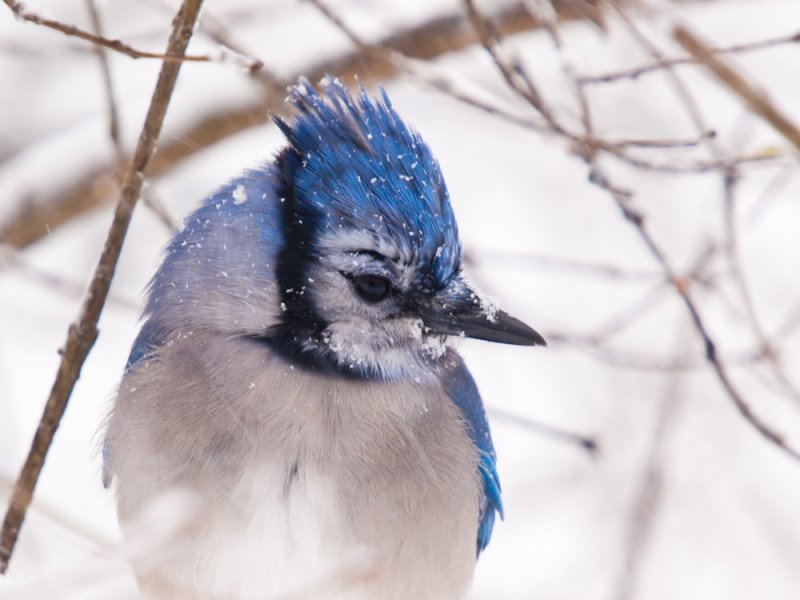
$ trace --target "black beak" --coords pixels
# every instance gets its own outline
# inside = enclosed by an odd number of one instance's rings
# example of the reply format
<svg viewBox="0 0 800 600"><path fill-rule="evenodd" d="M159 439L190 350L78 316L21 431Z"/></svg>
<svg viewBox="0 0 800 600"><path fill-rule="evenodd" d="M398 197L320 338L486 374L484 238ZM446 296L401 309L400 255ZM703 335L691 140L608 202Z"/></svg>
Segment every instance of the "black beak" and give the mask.
<svg viewBox="0 0 800 600"><path fill-rule="evenodd" d="M506 312L488 307L478 294L461 279L457 278L450 285L436 293L434 297L418 307L418 314L425 326L435 333L449 335L461 335L472 338L501 343L526 346L547 345L545 340L538 332Z"/></svg>

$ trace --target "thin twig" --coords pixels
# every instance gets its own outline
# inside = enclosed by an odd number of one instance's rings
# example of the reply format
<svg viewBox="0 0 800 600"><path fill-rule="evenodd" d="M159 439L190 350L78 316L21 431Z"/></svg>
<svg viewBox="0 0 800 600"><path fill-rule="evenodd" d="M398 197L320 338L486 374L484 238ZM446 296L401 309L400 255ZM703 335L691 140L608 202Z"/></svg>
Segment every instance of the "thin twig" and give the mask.
<svg viewBox="0 0 800 600"><path fill-rule="evenodd" d="M143 189L141 200L146 207L155 215L157 219L164 227L169 232L174 232L177 227L177 221L168 211L163 201L155 194L151 188Z"/></svg>
<svg viewBox="0 0 800 600"><path fill-rule="evenodd" d="M16 17L28 22L58 31L68 36L80 38L95 45L105 47L135 59L157 59L167 62L211 62L219 60L209 55L177 55L168 53L164 54L138 50L116 39L108 39L83 30L78 27L43 17L27 9L22 3L15 0L3 0Z"/></svg>
<svg viewBox="0 0 800 600"><path fill-rule="evenodd" d="M687 280L679 276L668 260L664 252L646 227L644 217L630 205L631 195L614 187L606 176L595 167L592 176L593 182L609 192L626 220L632 224L647 248L660 265L689 313L693 326L703 341L705 358L711 366L723 388L743 418L747 421L766 439L795 459L800 461L800 453L789 444L784 437L754 413L751 407L731 380L726 367L718 353L716 345L708 329L690 292Z"/></svg>
<svg viewBox="0 0 800 600"><path fill-rule="evenodd" d="M39 268L27 260L23 254L10 245L0 242L0 273L4 270L16 270L24 277L70 298L82 298L85 291L85 282L77 282L60 275L55 274L47 270ZM141 312L141 302L111 292L108 297L108 304L115 304L120 307L137 312Z"/></svg>
<svg viewBox="0 0 800 600"><path fill-rule="evenodd" d="M712 137L703 138L702 133L709 130L700 109L691 92L673 66L667 66L665 70L667 77L686 110L714 160L721 164L720 172L722 179L723 200L722 205L726 241L724 247L733 280L737 286L749 317L750 324L766 357L778 379L790 389L791 385L778 363L777 356L765 336L752 303L750 295L739 266L739 258L735 220L736 192L739 179L739 172L731 163L719 143ZM628 28L632 35L652 58L658 61L664 61L664 56L654 43L649 40L630 17L617 0L612 0L611 4Z"/></svg>
<svg viewBox="0 0 800 600"><path fill-rule="evenodd" d="M524 86L515 75L522 73L521 68L512 68L496 50L500 40L490 29L475 8L473 0L464 0L468 13L485 49L489 52L497 68L510 88L523 98L547 120L554 133L588 145L579 154L590 168L589 180L609 193L627 221L633 225L647 248L657 261L685 305L695 329L703 340L706 359L713 369L723 388L740 413L763 437L783 450L795 459L800 461L800 453L787 443L783 436L757 416L732 381L696 304L689 292L688 280L679 276L645 225L644 217L631 206L632 193L615 185L595 163L595 155L590 144L594 140L589 129L583 137L572 134L555 120L552 112L545 105L528 78L524 77ZM700 134L709 129L704 125L688 92L678 78L673 78L675 83L693 117ZM657 50L640 37L640 41L646 44L649 51L655 54ZM625 20L626 15L612 2ZM723 162L724 168L730 168L728 163ZM709 145L713 152L714 145L709 141Z"/></svg>
<svg viewBox="0 0 800 600"><path fill-rule="evenodd" d="M116 165L116 178L120 185L124 174L124 168L126 163L124 150L121 141L121 129L119 121L117 105L114 92L114 88L106 48L100 45L94 45L93 48L98 58L102 76L109 123L109 135L114 151L114 158ZM155 204L151 194L144 194L142 200L144 205L154 212L169 231L174 230L174 223L170 218L163 206ZM94 0L86 0L87 8L90 18L91 25L95 35L103 36L100 16Z"/></svg>
<svg viewBox="0 0 800 600"><path fill-rule="evenodd" d="M697 62L702 64L710 70L727 88L733 92L754 112L759 115L800 152L800 128L771 101L766 94L748 81L738 72L713 53L709 46L682 25L677 25L673 31L673 37Z"/></svg>
<svg viewBox="0 0 800 600"><path fill-rule="evenodd" d="M608 145L624 148L633 147L656 148L661 149L673 148L680 149L696 147L706 139L716 137L716 132L713 130L707 130L695 138L689 139L637 139L621 140L617 141L607 140Z"/></svg>
<svg viewBox="0 0 800 600"><path fill-rule="evenodd" d="M687 57L679 58L662 58L649 64L634 68L617 71L600 75L578 77L579 84L584 85L605 84L624 79L636 79L642 75L677 66L698 64L696 59ZM762 40L719 48L709 48L710 53L717 55L745 53L793 43L800 43L800 32L767 40Z"/></svg>
<svg viewBox="0 0 800 600"><path fill-rule="evenodd" d="M576 155L593 157L600 149L618 160L641 169L686 175L706 172L744 163L771 159L775 156L755 155L743 156L731 161L724 162L719 159L682 164L660 164L629 154L625 146L598 138L593 133L591 128L584 127L584 133L577 133L564 123L560 121L546 103L524 67L519 61L512 61L501 53L500 46L501 39L498 28L493 25L478 12L473 0L463 0L471 22L484 48L490 55L497 69L511 90L538 112L544 119L549 132L572 142ZM702 122L696 109L692 114L693 119L698 126L698 140L714 148L714 136L708 134L709 129L701 126ZM576 78L575 80L579 102L583 103L582 116L584 120L591 117L587 113L587 100L583 97L583 90ZM691 98L684 92L684 99L688 107L692 105ZM650 45L649 50L656 53L656 49ZM675 86L682 88L679 79Z"/></svg>
<svg viewBox="0 0 800 600"><path fill-rule="evenodd" d="M433 64L415 59L391 48L366 42L335 12L321 0L307 0L311 4L358 48L360 52L382 60L427 86L454 99L523 128L540 132L547 131L547 126L540 122L514 114L497 106L486 102L461 90L442 69L437 69Z"/></svg>
<svg viewBox="0 0 800 600"><path fill-rule="evenodd" d="M593 437L568 431L499 409L492 408L488 410L492 417L512 423L520 427L532 430L551 438L578 447L587 452L593 457L597 456L600 450L597 440Z"/></svg>
<svg viewBox="0 0 800 600"><path fill-rule="evenodd" d="M531 78L527 76L521 68L518 62L511 62L500 54L498 29L481 15L478 11L473 0L463 0L469 18L484 48L489 54L508 85L512 89L533 107L545 120L552 131L556 133L565 133L554 117Z"/></svg>
<svg viewBox="0 0 800 600"><path fill-rule="evenodd" d="M684 27L678 26L674 32L675 39L694 57L697 62L706 66L727 86L733 90L743 101L760 114L800 150L800 131L789 118L782 115L763 94L719 58L714 56L712 49ZM735 202L732 191L738 177L734 169L727 173L725 186L726 196L725 208L726 214L725 222L728 242L728 252L732 275L741 297L751 326L774 375L783 388L795 399L800 399L800 392L787 375L774 348L765 333L740 267L735 214Z"/></svg>
<svg viewBox="0 0 800 600"><path fill-rule="evenodd" d="M69 328L58 371L28 455L12 493L0 536L0 574L6 571L45 459L82 367L98 335L97 324L104 306L135 205L141 193L145 171L153 154L181 65L181 61L163 61L145 121L133 156L124 179L120 197L108 235L96 269L77 319ZM191 37L203 0L184 0L173 22L173 28L168 42L166 55L179 57L183 55Z"/></svg>
<svg viewBox="0 0 800 600"><path fill-rule="evenodd" d="M93 47L100 64L108 113L109 133L115 152L115 158L120 164L123 159L123 151L121 145L121 136L118 112L114 91L114 87L105 46L96 43ZM95 35L99 38L103 38L103 30L99 12L96 6L95 0L86 0L87 9L89 13L91 25Z"/></svg>
<svg viewBox="0 0 800 600"><path fill-rule="evenodd" d="M272 85L263 80L262 95L253 102L234 108L227 108L203 117L182 133L164 141L150 165L149 174L154 177L164 174L181 161L219 141L252 127L263 125L270 113L281 114L286 110L285 95L286 86L296 81L297 76L293 75ZM19 248L30 245L71 219L100 205L114 194L115 184L113 165L100 165L93 168L74 184L54 192L52 198L38 200L35 206L24 206L0 226L0 239ZM478 38L464 27L464 17L459 13L446 14L421 24L417 23L388 35L378 45L415 59L427 60L468 47ZM359 72L362 82L384 80L397 72L397 68L383 59L356 49L348 53L332 56L303 73L311 80L317 80L327 74L343 76L351 81L353 72ZM512 5L493 14L499 29L506 33L525 31L540 25L521 5Z"/></svg>
<svg viewBox="0 0 800 600"><path fill-rule="evenodd" d="M611 279L651 281L662 278L663 274L654 269L647 270L619 267L614 265L596 261L576 259L567 257L498 250L483 248L478 251L470 251L465 253L464 262L468 265L474 264L479 266L487 264L500 268L512 263L521 263L543 269L565 271Z"/></svg>
<svg viewBox="0 0 800 600"><path fill-rule="evenodd" d="M688 87L672 67L667 67L666 72L668 79L687 112L695 128L700 140L704 143L714 160L722 165L721 169L727 174L732 167L728 166L728 161L714 136L706 136L705 133L710 129L706 124L701 111ZM620 0L611 0L610 4L621 18L634 38L647 53L656 60L663 60L663 54L656 44L651 42L627 13Z"/></svg>
<svg viewBox="0 0 800 600"><path fill-rule="evenodd" d="M200 17L198 30L225 49L223 53L233 58L233 62L238 62L247 69L255 81L269 85L277 84L277 79L275 75L267 70L262 60L255 56L255 54L233 38L222 21L209 12L206 7ZM172 14L173 6L169 0L149 0L148 4L152 4L166 14ZM252 8L263 18L267 10L265 6L256 5Z"/></svg>
<svg viewBox="0 0 800 600"><path fill-rule="evenodd" d="M650 438L650 445L647 458L637 487L635 501L631 513L623 569L618 584L616 600L630 600L635 598L641 565L645 564L645 558L658 514L663 501L666 476L664 472L665 447L680 415L685 402L681 387L684 381L680 376L670 376L665 379L666 385L664 396L659 399L654 431Z"/></svg>

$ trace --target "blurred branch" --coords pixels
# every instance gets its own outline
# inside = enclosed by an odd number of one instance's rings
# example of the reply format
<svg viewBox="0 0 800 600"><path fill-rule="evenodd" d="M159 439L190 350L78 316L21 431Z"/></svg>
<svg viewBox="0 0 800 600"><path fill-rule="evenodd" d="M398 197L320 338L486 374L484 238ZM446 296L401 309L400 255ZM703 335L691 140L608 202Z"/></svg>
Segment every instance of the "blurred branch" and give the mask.
<svg viewBox="0 0 800 600"><path fill-rule="evenodd" d="M582 76L577 79L581 85L604 84L623 79L636 79L642 75L677 66L697 64L697 59L688 57L676 58L661 58L652 63L631 69L623 70L600 75ZM708 48L709 52L714 55L725 54L737 54L760 50L786 44L800 43L800 32L766 40L762 40L720 48Z"/></svg>
<svg viewBox="0 0 800 600"><path fill-rule="evenodd" d="M708 150L713 161L718 164L726 183L726 193L732 193L732 180L729 176L734 168L722 150L715 137L705 135L710 129L707 125L699 107L688 87L672 67L666 67L667 79L672 86L676 95L683 105L701 141ZM663 60L663 53L642 31L630 16L620 0L611 0L610 5L620 17L635 41L655 60Z"/></svg>
<svg viewBox="0 0 800 600"><path fill-rule="evenodd" d="M572 445L586 451L591 457L596 457L600 450L597 440L593 437L568 431L549 425L499 409L493 408L488 410L492 417L509 422L520 427L534 431L552 439Z"/></svg>
<svg viewBox="0 0 800 600"><path fill-rule="evenodd" d="M491 19L479 13L473 0L463 0L466 10L482 44L510 89L544 118L547 132L564 138L572 143L574 152L581 156L594 156L599 150L632 167L648 170L679 174L703 173L746 163L774 159L774 154L744 155L725 162L718 159L681 164L657 163L628 152L629 147L636 147L635 140L631 143L610 142L594 135L591 127L586 127L587 122L583 122L584 132L579 132L557 118L544 99L524 65L515 57L508 56L501 51L502 32ZM698 127L698 143L702 142L713 148L714 135L709 134L710 129L703 127L696 109L691 115ZM583 108L582 115L584 120L589 118L588 101L578 80L573 77L578 100ZM639 34L639 41L647 45L648 51L657 55L657 50ZM620 7L627 3L620 1L611 3L625 19L625 14ZM691 106L692 102L689 94L683 94L687 106ZM673 76L676 87L681 88L682 84ZM639 33L633 28L634 34Z"/></svg>
<svg viewBox="0 0 800 600"><path fill-rule="evenodd" d="M266 70L262 60L253 52L243 44L236 40L223 21L218 18L205 7L198 22L197 30L219 45L229 55L232 50L233 58L238 60L248 71L249 76L257 81L271 85L277 82L274 74ZM270 15L270 8L275 5L263 4L254 4L250 10L241 11L229 10L225 13L229 16L236 15L241 19L248 20L253 18L257 12L258 17L270 19L276 15ZM166 15L173 12L173 3L169 0L139 0L156 7ZM256 67L250 67L251 63Z"/></svg>
<svg viewBox="0 0 800 600"><path fill-rule="evenodd" d="M523 99L547 121L552 133L578 144L578 154L589 168L589 181L609 193L623 216L635 229L647 249L659 265L688 312L694 329L703 341L705 358L713 370L724 390L743 418L761 435L796 460L800 460L800 453L786 442L785 438L757 415L732 381L715 343L694 299L689 291L689 279L680 276L674 268L646 225L644 216L632 206L633 193L613 183L597 163L597 148L610 151L608 145L592 136L590 115L584 114L582 120L585 130L583 134L575 134L565 127L546 104L521 63L509 60L497 50L501 41L500 34L477 12L473 0L463 0L468 13L482 43L491 56L496 67L511 90ZM673 75L673 83L691 115L700 135L708 131L690 94L680 80ZM612 1L612 5L626 22L637 39L651 55L658 56L658 50L644 38L632 24L618 2ZM731 168L729 162L720 157L715 160L725 172ZM710 140L706 140L712 151L719 156ZM579 102L585 114L588 109L585 102Z"/></svg>
<svg viewBox="0 0 800 600"><path fill-rule="evenodd" d="M706 359L711 366L723 388L743 418L747 421L766 439L795 459L800 461L800 453L786 442L784 437L754 413L751 407L730 379L726 366L718 353L716 345L704 321L694 300L689 292L688 281L679 276L668 260L666 255L647 228L643 215L633 208L630 203L631 197L630 193L615 187L602 172L595 167L590 177L595 184L608 191L626 220L633 225L647 248L660 265L689 313L693 326L703 341Z"/></svg>
<svg viewBox="0 0 800 600"><path fill-rule="evenodd" d="M638 269L621 267L596 261L576 259L566 257L536 254L521 252L495 250L484 248L479 251L468 250L465 254L464 262L468 266L472 265L481 266L485 264L491 264L493 268L501 268L506 266L511 262L522 263L542 269L562 271L567 271L604 278L626 280L639 280L650 281L662 278L662 274L655 270Z"/></svg>
<svg viewBox="0 0 800 600"><path fill-rule="evenodd" d="M713 50L685 27L678 25L673 32L674 39L700 64L704 65L724 84L755 112L760 115L800 151L800 129L770 101L768 97L721 59L713 54ZM732 169L726 175L726 229L728 233L728 252L734 279L737 286L754 333L777 380L792 397L800 400L800 392L785 372L777 352L766 335L754 306L752 298L739 265L735 211L732 190L738 178L737 173Z"/></svg>
<svg viewBox="0 0 800 600"><path fill-rule="evenodd" d="M62 507L48 502L40 497L32 500L30 509L45 517L62 531L69 534L82 541L90 543L96 551L121 554L125 551L120 547L119 542L111 537L105 532L96 530L64 511ZM14 482L10 477L0 474L0 495L7 495L13 490Z"/></svg>
<svg viewBox="0 0 800 600"><path fill-rule="evenodd" d="M74 281L39 268L27 261L24 255L12 246L0 242L0 271L7 269L16 269L24 276L59 293L72 298L82 298L85 288L85 284ZM108 304L115 304L128 310L140 311L142 305L138 301L115 294L108 294Z"/></svg>
<svg viewBox="0 0 800 600"><path fill-rule="evenodd" d="M14 486L0 536L0 573L5 573L47 454L82 367L98 335L97 324L105 304L127 230L144 181L144 175L153 154L181 65L181 61L164 61L162 65L136 149L125 176L120 196L102 253L79 314L75 322L70 326L65 344L61 352L61 363L25 463ZM203 0L184 0L174 20L165 55L182 56L190 40Z"/></svg>
<svg viewBox="0 0 800 600"><path fill-rule="evenodd" d="M148 172L152 178L166 173L182 160L220 141L249 128L263 124L271 113L283 114L287 109L285 102L285 87L297 80L294 75L284 80L259 79L263 94L255 102L235 108L228 108L201 118L186 130L175 135L159 147L159 152L153 157ZM34 205L24 206L0 227L0 239L20 248L31 244L69 220L100 205L114 193L115 185L113 164L98 166L70 187L50 197L37 199ZM399 30L381 41L380 46L416 59L427 60L464 48L474 43L478 37L466 25L462 14L453 13ZM398 69L383 59L356 49L349 53L328 58L303 73L311 80L317 80L327 74L342 76L352 83L352 73L359 72L363 83L392 77ZM498 11L494 16L497 27L507 35L537 27L541 24L521 5L517 4Z"/></svg>
<svg viewBox="0 0 800 600"><path fill-rule="evenodd" d="M106 103L108 112L109 128L109 135L115 151L116 160L121 161L123 156L118 112L117 105L114 93L114 88L105 46L96 43L94 49L99 61L106 99ZM86 0L87 9L89 13L91 24L95 35L99 37L103 36L102 26L98 9L94 0Z"/></svg>
<svg viewBox="0 0 800 600"><path fill-rule="evenodd" d="M102 77L107 110L108 110L109 134L114 151L116 181L121 183L125 162L125 155L121 141L121 133L119 119L119 113L115 96L113 82L106 50L101 44L93 46L98 59ZM144 205L154 212L159 219L166 227L168 231L172 231L175 226L164 207L155 201L151 194L145 193L142 198ZM89 13L92 27L96 35L102 36L102 26L98 9L94 0L86 0L87 9Z"/></svg>
<svg viewBox="0 0 800 600"><path fill-rule="evenodd" d="M438 91L475 108L524 128L544 133L553 122L543 123L511 113L505 109L482 100L459 89L449 77L429 64L414 60L400 52L381 46L367 43L346 24L342 18L321 0L307 0L326 18L363 52L380 58ZM669 148L683 148L697 145L705 139L715 137L714 131L707 131L694 140L624 140L603 142L610 148L624 149L630 147ZM551 16L541 17L539 12L533 11L534 15L543 20L543 24L553 36ZM497 49L487 38L483 44L498 61ZM473 6L470 14L472 19L479 19L478 23L483 23ZM490 28L485 25L481 31L487 36ZM658 165L647 165L656 170L660 169ZM553 16L558 14L553 10Z"/></svg>
<svg viewBox="0 0 800 600"><path fill-rule="evenodd" d="M673 31L673 38L699 63L706 67L730 90L755 113L759 115L796 148L800 152L800 130L794 122L772 103L765 93L758 89L738 72L714 54L711 48L685 27L678 24ZM800 41L800 33L798 39L793 41Z"/></svg>
<svg viewBox="0 0 800 600"><path fill-rule="evenodd" d="M325 60L305 73L312 81L326 74L352 76L353 72L359 71L363 83L390 77L413 61L416 68L419 63L468 46L478 40L477 34L466 27L461 14L446 15L396 32L375 45L364 44L329 9L326 14L358 46L353 52ZM285 87L296 80L294 76L282 81L262 70L254 74L262 89L262 96L255 103L210 114L162 144L149 169L150 176L157 177L167 172L184 159L222 140L251 127L264 124L270 112L281 114L285 109ZM113 165L99 165L71 186L48 197L38 198L24 204L0 226L0 239L20 248L31 244L69 220L100 205L113 194L116 188ZM605 141L564 132L580 153L591 147L598 147L634 167L661 172L681 174L700 174L718 169L720 165L714 161L697 161L671 164L654 162L626 153L627 148L645 145L653 140L629 140ZM515 115L460 90L449 81L445 81L437 76L422 77L425 82L463 102L529 129L547 131L547 125L526 117ZM542 25L521 5L514 5L492 15L492 31L499 35L510 35ZM778 154L762 152L735 158L731 164L755 163L774 160ZM557 3L560 19L575 18L568 3ZM320 9L325 7L318 1L314 4Z"/></svg>
<svg viewBox="0 0 800 600"><path fill-rule="evenodd" d="M664 472L665 446L684 405L685 397L681 389L684 380L679 376L666 378L666 388L663 397L659 398L654 431L650 439L650 446L638 486L635 492L635 498L630 517L623 569L619 582L616 596L616 600L631 600L637 597L636 591L641 565L645 564L648 546L663 499L665 480ZM679 348L684 344L678 343Z"/></svg>
<svg viewBox="0 0 800 600"><path fill-rule="evenodd" d="M499 73L503 76L509 87L513 90L532 106L545 120L552 131L559 134L566 134L551 112L533 81L526 75L521 65L517 59L501 55L499 44L501 34L493 22L486 19L479 13L473 0L463 0L466 11L481 43L494 62Z"/></svg>
<svg viewBox="0 0 800 600"><path fill-rule="evenodd" d="M25 21L60 32L68 36L80 38L93 44L113 50L134 59L144 58L149 59L157 59L169 62L219 62L221 58L208 55L186 55L162 54L138 50L117 39L109 39L83 30L75 26L43 17L27 9L24 4L15 0L3 0L16 17ZM256 60L249 60L249 66L250 70L257 70L261 68L261 62Z"/></svg>
<svg viewBox="0 0 800 600"><path fill-rule="evenodd" d="M715 138L717 133L713 130L708 130L703 132L695 138L689 139L669 139L655 140L641 139L621 140L617 141L607 140L607 144L624 148L627 147L641 147L665 149L666 148L677 148L681 149L686 148L696 147L707 139Z"/></svg>
<svg viewBox="0 0 800 600"><path fill-rule="evenodd" d="M524 128L542 132L546 130L544 124L519 116L464 92L455 83L443 70L435 68L432 64L418 60L391 48L366 42L335 12L321 0L308 0L325 18L341 32L363 53L383 61L400 71L415 78L422 83L446 95L475 108Z"/></svg>

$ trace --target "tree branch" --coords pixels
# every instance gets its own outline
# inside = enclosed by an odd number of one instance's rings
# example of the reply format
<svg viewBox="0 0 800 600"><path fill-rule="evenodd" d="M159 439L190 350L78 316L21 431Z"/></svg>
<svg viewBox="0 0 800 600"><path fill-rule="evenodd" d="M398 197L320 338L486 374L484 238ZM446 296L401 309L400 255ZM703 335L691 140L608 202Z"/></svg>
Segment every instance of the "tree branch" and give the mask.
<svg viewBox="0 0 800 600"><path fill-rule="evenodd" d="M135 151L124 178L120 197L106 241L93 277L76 321L70 325L57 374L26 460L12 493L0 536L0 574L6 571L49 448L85 361L98 335L97 324L104 306L134 208L141 193L145 172L153 154L181 65L180 61L165 60L162 65L145 121ZM202 0L184 0L175 19L165 55L182 57L191 38Z"/></svg>
<svg viewBox="0 0 800 600"><path fill-rule="evenodd" d="M169 53L163 54L138 50L117 39L110 39L89 32L72 25L43 17L27 9L22 3L15 0L3 0L16 17L25 21L60 32L67 36L79 38L98 46L105 47L134 59L157 59L168 62L216 62L221 59L208 55L174 55ZM257 70L262 67L260 61L253 59L248 61L248 67L252 70Z"/></svg>
<svg viewBox="0 0 800 600"><path fill-rule="evenodd" d="M636 79L643 75L672 67L697 64L697 60L691 57L669 58L661 58L649 64L634 68L597 75L579 77L578 82L582 85L592 85L610 83L624 79ZM708 48L711 53L717 55L746 53L771 48L776 46L794 43L800 43L800 32L782 36L776 38L751 42L718 48Z"/></svg>
<svg viewBox="0 0 800 600"><path fill-rule="evenodd" d="M247 129L264 123L270 113L282 114L287 109L285 104L286 86L296 81L296 74L285 80L258 79L262 86L262 96L251 104L210 114L186 130L178 133L162 144L151 162L148 172L152 178L167 172L182 160L220 141ZM23 207L0 226L0 240L19 248L35 243L49 232L75 217L97 207L114 194L115 188L114 165L110 163L98 166L66 190L61 190L51 198L39 199ZM449 52L458 51L476 42L477 38L460 13L452 13L399 31L381 40L380 46L419 60L429 60ZM397 72L398 68L379 56L356 49L350 53L329 58L305 70L304 74L313 82L328 73L352 81L352 73L359 72L363 83L389 78ZM497 28L505 34L517 33L540 26L540 22L530 15L521 3L499 11L493 15Z"/></svg>
<svg viewBox="0 0 800 600"><path fill-rule="evenodd" d="M730 90L735 94L754 112L764 119L800 152L800 129L791 119L775 106L765 93L758 89L738 72L714 54L713 50L685 27L678 24L673 31L673 38L699 63L707 68Z"/></svg>
<svg viewBox="0 0 800 600"><path fill-rule="evenodd" d="M717 351L716 345L694 299L689 290L689 280L679 275L647 226L643 215L632 206L633 193L613 183L598 166L596 149L601 149L613 154L613 148L592 136L589 119L583 118L584 132L574 133L561 122L548 107L520 63L509 60L498 51L502 39L498 33L477 11L473 0L463 0L468 14L481 42L492 58L497 69L511 90L525 100L545 119L553 134L578 144L577 153L589 168L589 181L609 193L624 217L635 229L649 252L656 260L688 312L692 325L703 341L706 359L726 393L744 419L761 435L796 460L800 460L800 452L790 445L785 438L757 415L731 379L725 364ZM678 79L677 85L685 103L692 114L701 137L707 131L687 90ZM753 110L762 110L775 117L762 93L756 97L751 93L746 95L759 106ZM652 54L658 52L634 28L633 32L639 42ZM722 161L715 159L719 169L728 172L734 161ZM626 16L616 0L611 3L625 20ZM710 55L702 57L711 63L719 61ZM705 139L713 151L713 140ZM786 122L781 122L782 127L786 130Z"/></svg>

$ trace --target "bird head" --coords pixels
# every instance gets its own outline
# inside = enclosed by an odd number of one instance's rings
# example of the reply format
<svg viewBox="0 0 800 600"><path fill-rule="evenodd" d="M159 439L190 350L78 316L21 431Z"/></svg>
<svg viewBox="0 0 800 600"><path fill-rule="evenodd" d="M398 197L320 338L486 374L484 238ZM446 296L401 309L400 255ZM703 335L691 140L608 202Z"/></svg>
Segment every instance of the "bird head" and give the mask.
<svg viewBox="0 0 800 600"><path fill-rule="evenodd" d="M363 90L354 98L338 80L323 80L323 94L317 94L305 79L291 89L289 98L298 113L293 123L274 118L289 143L278 158L279 195L285 240L276 269L284 316L275 336L297 355L316 363L325 362L353 375L392 377L410 373L443 355L445 336L457 335L519 345L545 344L543 338L531 328L490 304L468 284L462 273L462 252L456 223L441 170L422 138L401 120L384 91L380 100L371 100Z"/></svg>

